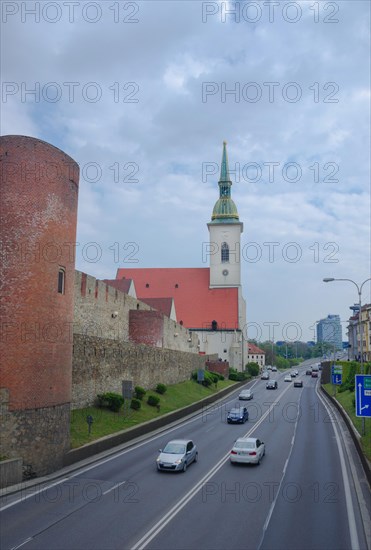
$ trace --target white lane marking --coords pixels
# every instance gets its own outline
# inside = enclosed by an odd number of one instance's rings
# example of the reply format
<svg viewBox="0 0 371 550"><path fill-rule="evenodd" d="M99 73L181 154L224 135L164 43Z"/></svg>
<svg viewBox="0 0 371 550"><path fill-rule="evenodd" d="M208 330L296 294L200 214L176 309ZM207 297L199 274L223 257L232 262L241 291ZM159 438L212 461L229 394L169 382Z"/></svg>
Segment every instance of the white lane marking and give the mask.
<svg viewBox="0 0 371 550"><path fill-rule="evenodd" d="M211 470L184 495L176 505L172 508L138 541L131 547L131 550L143 550L186 505L201 489L204 483L210 480L222 467L229 459L230 451L227 452ZM243 437L247 437L253 433L271 412L271 407L270 406L257 423L253 425ZM291 388L289 386L281 393L280 398ZM271 405L274 405L278 402L276 402Z"/></svg>
<svg viewBox="0 0 371 550"><path fill-rule="evenodd" d="M10 550L16 550L26 544L32 540L33 540L33 537L28 537L30 538L25 539L23 542L16 546L11 548Z"/></svg>
<svg viewBox="0 0 371 550"><path fill-rule="evenodd" d="M292 453L296 436L297 429L298 423L300 416L299 412L298 412L295 424L294 433L291 442L290 450L284 466L282 475L279 486L274 499L272 503L265 522L263 527L263 531L261 541L258 547L260 549L264 539L265 534L271 519L278 497L281 491L282 484L285 476L287 467ZM298 402L299 405L298 410L299 411L300 404L301 398L302 393Z"/></svg>
<svg viewBox="0 0 371 550"><path fill-rule="evenodd" d="M118 483L101 494L105 495L109 493L119 487L127 482L126 479L125 481Z"/></svg>
<svg viewBox="0 0 371 550"><path fill-rule="evenodd" d="M350 483L345 461L344 453L341 444L336 421L331 423L332 424L338 449L344 487L348 522L351 544L351 549L359 549L359 542L353 505L351 494ZM324 406L329 415L331 412L323 397L318 393L318 383L316 387L316 392L320 400Z"/></svg>

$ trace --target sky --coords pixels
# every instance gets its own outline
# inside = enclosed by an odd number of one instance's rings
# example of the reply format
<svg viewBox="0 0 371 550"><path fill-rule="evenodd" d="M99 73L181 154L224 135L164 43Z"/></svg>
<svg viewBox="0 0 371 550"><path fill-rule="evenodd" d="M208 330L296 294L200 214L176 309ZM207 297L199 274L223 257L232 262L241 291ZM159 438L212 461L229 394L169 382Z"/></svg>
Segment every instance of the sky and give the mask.
<svg viewBox="0 0 371 550"><path fill-rule="evenodd" d="M370 3L366 1L227 2L177 1L119 1L1 2L2 62L1 135L20 134L42 139L63 150L80 164L76 268L100 279L115 278L118 267L207 267L208 224L217 196L223 140L227 142L233 198L244 226L241 243L242 286L246 301L249 338L260 340L314 340L316 322L330 314L340 314L345 341L349 306L358 301L357 287L371 276L370 103ZM371 302L371 282L362 285L362 304ZM323 277L346 278L352 281L324 283Z"/></svg>

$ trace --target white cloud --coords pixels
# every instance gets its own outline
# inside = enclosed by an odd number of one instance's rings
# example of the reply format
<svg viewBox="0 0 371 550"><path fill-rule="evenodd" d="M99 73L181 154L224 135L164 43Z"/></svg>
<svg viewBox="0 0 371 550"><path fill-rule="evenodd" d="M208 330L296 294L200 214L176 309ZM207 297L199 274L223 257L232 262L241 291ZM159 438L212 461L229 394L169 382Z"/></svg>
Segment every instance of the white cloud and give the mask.
<svg viewBox="0 0 371 550"><path fill-rule="evenodd" d="M103 252L98 262L89 262L82 252L77 257L77 267L99 277L114 277L118 266L113 253L114 243L137 243L139 266L202 266L202 243L208 239L207 223L218 195L218 173L205 179L204 163L216 163L219 168L222 140L227 140L231 168L236 170L232 192L244 225L243 243L257 242L263 251L259 262L243 261L244 287L249 319L286 321L297 319L304 328L303 339L313 336L308 326L331 311L345 317L354 298L350 289L322 284L323 276L340 276L363 280L370 274L370 147L369 72L370 41L368 27L370 5L364 2L340 2L332 23L323 20L332 14L319 3L300 1L302 16L296 24L285 20L282 2L270 22L266 5L259 20L253 23L241 17L240 23L221 21L220 12L202 21L202 2L136 2L138 23L122 22L132 14L108 8L122 4L101 2L102 17L94 24L84 19L80 2L71 23L65 2L61 20L53 25L42 19L36 24L30 16L22 23L20 12L2 23L2 81L15 87L2 106L2 133L33 135L62 148L81 165L78 236L80 243L98 242ZM63 94L57 103L47 99L48 85L54 81ZM297 242L302 254L299 262L290 262L288 243ZM291 181L285 165L296 162L302 173L298 181ZM253 163L261 170L261 178L253 182L253 169L243 170ZM271 242L278 242L273 263L267 256ZM202 94L206 82L214 86L214 94ZM272 182L267 168L278 162ZM95 90L102 94L96 102L88 99ZM39 94L27 93L39 83ZM94 180L94 165L101 172ZM262 94L255 102L253 93ZM297 91L298 101L291 101Z"/></svg>

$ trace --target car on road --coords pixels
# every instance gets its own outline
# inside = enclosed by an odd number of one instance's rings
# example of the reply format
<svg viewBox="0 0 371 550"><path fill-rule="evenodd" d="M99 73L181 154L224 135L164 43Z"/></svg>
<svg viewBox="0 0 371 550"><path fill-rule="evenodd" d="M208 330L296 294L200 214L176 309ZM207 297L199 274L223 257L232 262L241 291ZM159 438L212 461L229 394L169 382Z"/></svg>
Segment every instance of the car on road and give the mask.
<svg viewBox="0 0 371 550"><path fill-rule="evenodd" d="M313 370L310 369L306 370L306 375L307 375L311 376L312 372L312 371Z"/></svg>
<svg viewBox="0 0 371 550"><path fill-rule="evenodd" d="M278 384L276 380L269 380L266 384L266 389L276 389L278 388Z"/></svg>
<svg viewBox="0 0 371 550"><path fill-rule="evenodd" d="M245 389L247 390L242 390L239 395L239 400L249 400L253 399L253 391L249 389Z"/></svg>
<svg viewBox="0 0 371 550"><path fill-rule="evenodd" d="M248 411L246 407L242 407L238 408L237 407L228 411L227 418L227 423L243 423L247 421L249 416L249 415Z"/></svg>
<svg viewBox="0 0 371 550"><path fill-rule="evenodd" d="M277 372L277 367L275 366L272 367L272 372Z"/></svg>
<svg viewBox="0 0 371 550"><path fill-rule="evenodd" d="M311 375L312 378L318 378L318 371L314 370L312 370Z"/></svg>
<svg viewBox="0 0 371 550"><path fill-rule="evenodd" d="M185 472L188 466L193 462L197 462L198 458L198 451L196 446L191 439L177 439L169 441L163 449L160 449L160 453L156 461L157 469L160 471L180 471Z"/></svg>
<svg viewBox="0 0 371 550"><path fill-rule="evenodd" d="M238 438L235 442L231 451L230 452L230 460L231 464L240 463L247 463L260 464L263 456L265 455L265 444L260 439L254 438Z"/></svg>
<svg viewBox="0 0 371 550"><path fill-rule="evenodd" d="M295 380L294 383L294 387L303 387L303 381L301 380Z"/></svg>
<svg viewBox="0 0 371 550"><path fill-rule="evenodd" d="M297 376L296 371L292 371L292 372L288 374L293 378L295 378Z"/></svg>
<svg viewBox="0 0 371 550"><path fill-rule="evenodd" d="M261 374L261 380L269 380L270 376L269 377L269 372L265 371Z"/></svg>
<svg viewBox="0 0 371 550"><path fill-rule="evenodd" d="M285 376L284 379L285 382L291 382L292 380L292 378L290 374L289 374Z"/></svg>

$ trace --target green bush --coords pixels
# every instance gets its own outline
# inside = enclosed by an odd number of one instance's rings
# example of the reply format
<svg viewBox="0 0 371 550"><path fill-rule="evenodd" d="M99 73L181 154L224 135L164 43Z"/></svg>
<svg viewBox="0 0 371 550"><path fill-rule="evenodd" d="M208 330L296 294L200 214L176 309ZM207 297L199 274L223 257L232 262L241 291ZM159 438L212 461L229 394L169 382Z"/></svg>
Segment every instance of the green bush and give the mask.
<svg viewBox="0 0 371 550"><path fill-rule="evenodd" d="M149 395L147 401L148 405L153 406L155 407L159 405L160 399L158 396L153 395Z"/></svg>
<svg viewBox="0 0 371 550"><path fill-rule="evenodd" d="M226 378L223 375L217 372L213 371L207 371L209 372L213 375L217 377L218 380L223 380Z"/></svg>
<svg viewBox="0 0 371 550"><path fill-rule="evenodd" d="M143 387L139 386L135 386L135 398L142 400L143 398L146 393L146 391Z"/></svg>
<svg viewBox="0 0 371 550"><path fill-rule="evenodd" d="M107 408L115 412L118 412L122 406L124 402L124 398L119 394L112 392L108 392L97 395L98 406L103 408Z"/></svg>
<svg viewBox="0 0 371 550"><path fill-rule="evenodd" d="M238 372L234 369L230 369L229 378L229 380L236 381L242 381L246 380L250 378L250 374L247 372Z"/></svg>
<svg viewBox="0 0 371 550"><path fill-rule="evenodd" d="M255 362L251 362L246 365L248 373L252 376L258 376L260 370L259 365Z"/></svg>
<svg viewBox="0 0 371 550"><path fill-rule="evenodd" d="M141 401L139 399L133 398L131 400L130 408L134 410L139 410L141 407Z"/></svg>
<svg viewBox="0 0 371 550"><path fill-rule="evenodd" d="M160 394L164 394L167 390L166 384L158 383L156 387L155 391Z"/></svg>

